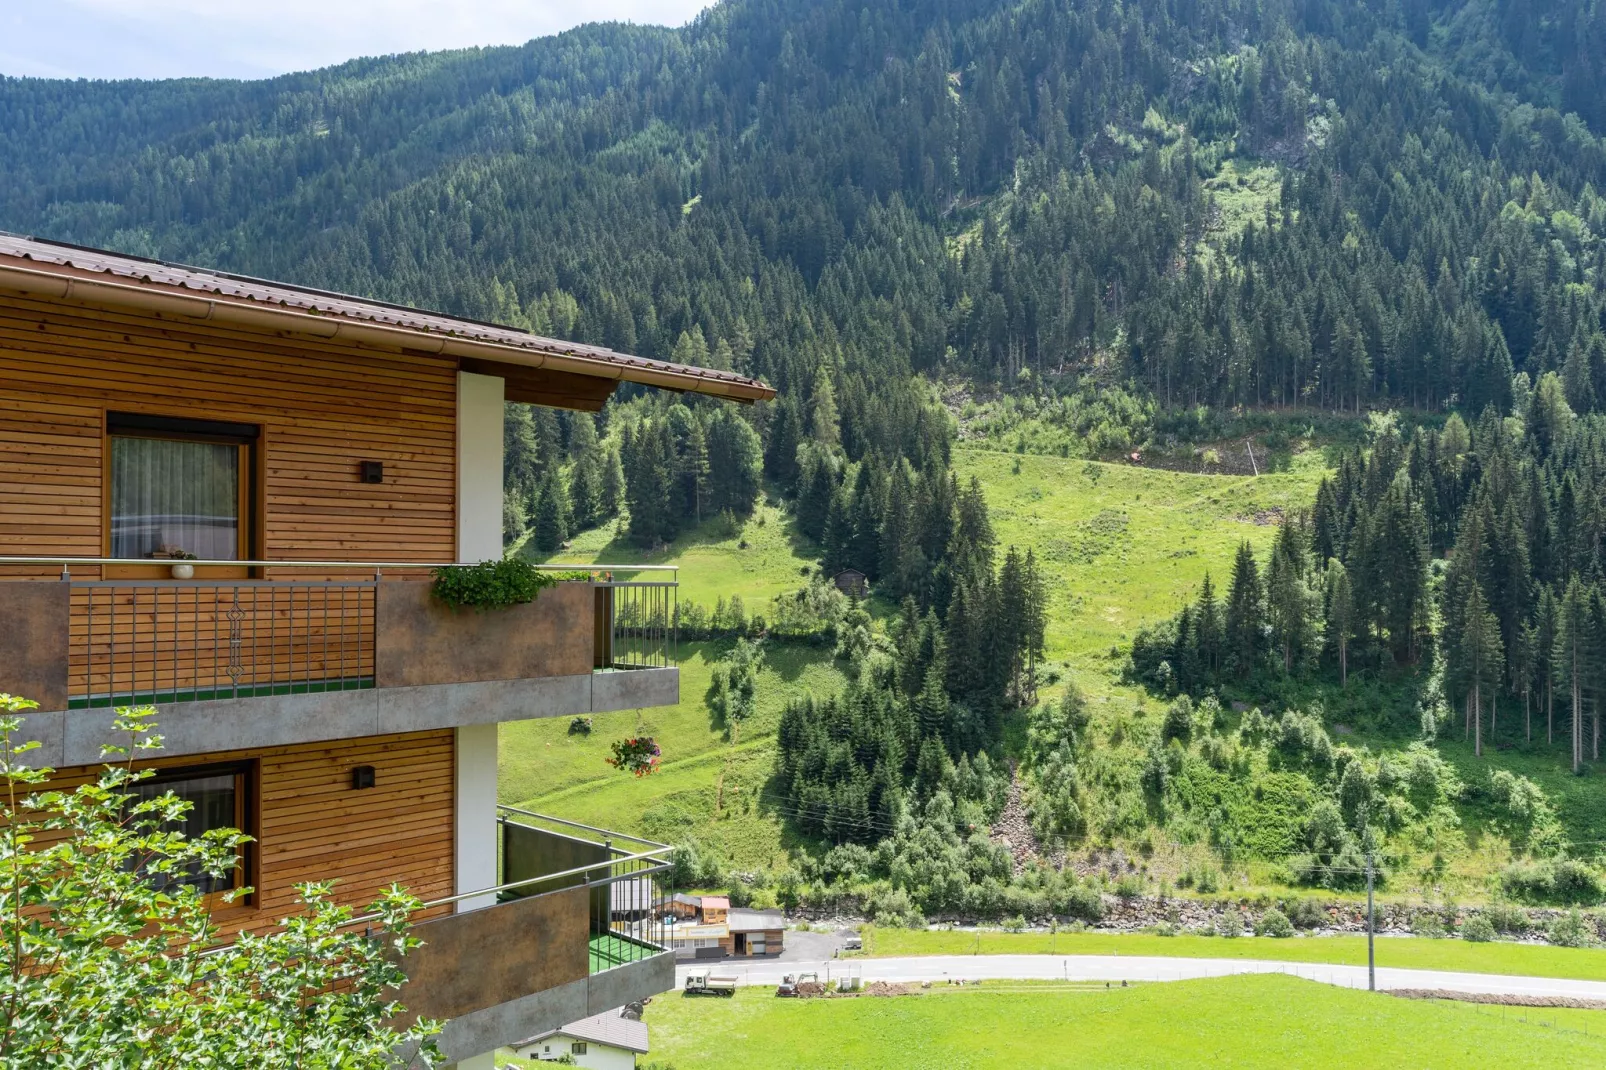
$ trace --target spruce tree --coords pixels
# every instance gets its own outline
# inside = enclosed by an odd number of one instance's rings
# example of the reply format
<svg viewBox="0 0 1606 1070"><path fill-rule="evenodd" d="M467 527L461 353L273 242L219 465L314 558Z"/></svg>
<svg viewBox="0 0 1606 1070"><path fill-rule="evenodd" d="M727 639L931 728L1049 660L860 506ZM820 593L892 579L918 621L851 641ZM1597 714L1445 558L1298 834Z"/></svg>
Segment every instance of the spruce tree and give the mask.
<svg viewBox="0 0 1606 1070"><path fill-rule="evenodd" d="M1239 676L1247 676L1257 666L1263 645L1264 600L1259 573L1250 544L1245 540L1240 545L1236 555L1228 593L1224 624L1225 638L1228 656Z"/></svg>
<svg viewBox="0 0 1606 1070"><path fill-rule="evenodd" d="M547 468L539 490L534 527L534 543L540 552L549 554L557 551L569 537L569 507L566 490L556 465L552 465Z"/></svg>
<svg viewBox="0 0 1606 1070"><path fill-rule="evenodd" d="M1341 687L1347 687L1347 668L1349 643L1354 633L1355 610L1353 594L1348 574L1341 562L1335 559L1328 561L1326 577L1327 636L1334 645L1340 671Z"/></svg>
<svg viewBox="0 0 1606 1070"><path fill-rule="evenodd" d="M1555 648L1552 661L1554 678L1567 692L1570 702L1571 719L1572 765L1575 774L1581 771L1583 760L1583 710L1585 694L1593 666L1590 595L1586 586L1575 576L1569 583L1557 607Z"/></svg>
<svg viewBox="0 0 1606 1070"><path fill-rule="evenodd" d="M1486 693L1492 699L1503 673L1503 654L1497 619L1489 609L1480 587L1474 584L1470 589L1461 613L1457 655L1460 662L1459 674L1468 693L1469 712L1474 725L1475 755L1482 756L1482 698Z"/></svg>

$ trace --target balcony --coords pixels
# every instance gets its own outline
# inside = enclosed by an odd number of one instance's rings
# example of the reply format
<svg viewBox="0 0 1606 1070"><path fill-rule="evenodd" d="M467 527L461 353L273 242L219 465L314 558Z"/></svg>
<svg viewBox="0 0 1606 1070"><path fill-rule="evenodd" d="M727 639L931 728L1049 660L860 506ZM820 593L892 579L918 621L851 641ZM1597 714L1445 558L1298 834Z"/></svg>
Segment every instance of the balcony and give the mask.
<svg viewBox="0 0 1606 1070"><path fill-rule="evenodd" d="M61 578L0 581L0 633L0 689L33 698L44 712L60 712L58 766L94 762L109 727L108 714L85 720L77 712L148 703L159 705L169 753L187 753L660 705L678 702L676 572L669 566L616 566L546 589L530 604L489 611L452 610L433 599L425 565L339 562L185 562L202 575L225 567L255 578L116 578L117 571L153 567L150 561L0 557L0 566L46 567ZM52 726L43 726L43 741L50 747Z"/></svg>
<svg viewBox="0 0 1606 1070"><path fill-rule="evenodd" d="M672 849L662 844L503 806L499 815L502 878L496 887L432 902L427 907L496 899L496 905L420 923L414 932L425 943L407 958L408 985L400 998L411 1013L449 1020L440 1042L448 1058L458 1059L488 1051L545 1030L667 991L674 987L674 958L664 945L659 876L668 869Z"/></svg>

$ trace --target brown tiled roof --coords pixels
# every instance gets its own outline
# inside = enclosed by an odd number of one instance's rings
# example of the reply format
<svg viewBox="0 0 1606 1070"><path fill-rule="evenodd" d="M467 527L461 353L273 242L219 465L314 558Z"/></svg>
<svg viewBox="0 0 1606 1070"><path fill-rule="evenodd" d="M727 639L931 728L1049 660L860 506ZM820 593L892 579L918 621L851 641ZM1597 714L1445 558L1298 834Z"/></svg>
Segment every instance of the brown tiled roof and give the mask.
<svg viewBox="0 0 1606 1070"><path fill-rule="evenodd" d="M0 288L25 288L29 277L47 276L68 281L66 293L73 294L71 279L88 282L74 296L94 301L94 293L113 301L119 293L131 299L142 293L192 297L208 303L208 311L251 309L317 319L326 324L341 321L438 339L445 347L495 359L750 401L774 397L774 390L760 381L731 372L647 359L600 347L539 336L526 331L368 299L9 234L0 232Z"/></svg>

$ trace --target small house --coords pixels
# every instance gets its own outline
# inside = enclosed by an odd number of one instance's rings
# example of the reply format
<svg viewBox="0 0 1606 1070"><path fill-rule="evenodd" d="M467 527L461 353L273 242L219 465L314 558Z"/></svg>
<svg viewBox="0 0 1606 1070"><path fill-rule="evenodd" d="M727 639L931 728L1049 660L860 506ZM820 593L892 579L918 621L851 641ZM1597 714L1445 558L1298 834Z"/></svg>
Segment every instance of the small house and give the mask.
<svg viewBox="0 0 1606 1070"><path fill-rule="evenodd" d="M849 568L837 573L833 580L836 587L845 594L856 599L865 597L868 589L867 576L862 572L856 569Z"/></svg>
<svg viewBox="0 0 1606 1070"><path fill-rule="evenodd" d="M725 949L727 955L742 957L776 956L782 953L785 927L785 920L782 912L735 909L729 912L727 922L729 932L728 943Z"/></svg>
<svg viewBox="0 0 1606 1070"><path fill-rule="evenodd" d="M648 1026L639 1020L623 1017L618 1009L587 1018L529 1038L512 1046L515 1056L524 1060L556 1062L567 1056L573 1065L604 1070L634 1070L637 1055L648 1053Z"/></svg>
<svg viewBox="0 0 1606 1070"><path fill-rule="evenodd" d="M725 924L730 906L728 896L702 896L701 901L701 922L706 925Z"/></svg>
<svg viewBox="0 0 1606 1070"><path fill-rule="evenodd" d="M702 906L702 898L684 893L675 893L662 903L661 911L663 915L681 921L694 921L700 917Z"/></svg>

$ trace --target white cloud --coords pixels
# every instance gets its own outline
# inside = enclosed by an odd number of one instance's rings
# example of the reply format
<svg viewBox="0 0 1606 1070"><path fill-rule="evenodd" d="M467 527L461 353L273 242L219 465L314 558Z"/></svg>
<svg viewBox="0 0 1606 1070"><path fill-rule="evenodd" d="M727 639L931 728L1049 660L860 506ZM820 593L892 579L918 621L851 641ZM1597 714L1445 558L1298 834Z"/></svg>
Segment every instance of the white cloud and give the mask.
<svg viewBox="0 0 1606 1070"><path fill-rule="evenodd" d="M0 74L52 77L153 78L196 76L253 78L332 65L354 57L486 45L518 44L587 22L614 20L677 26L694 17L710 0L278 0L229 4L205 0L0 0Z"/></svg>

